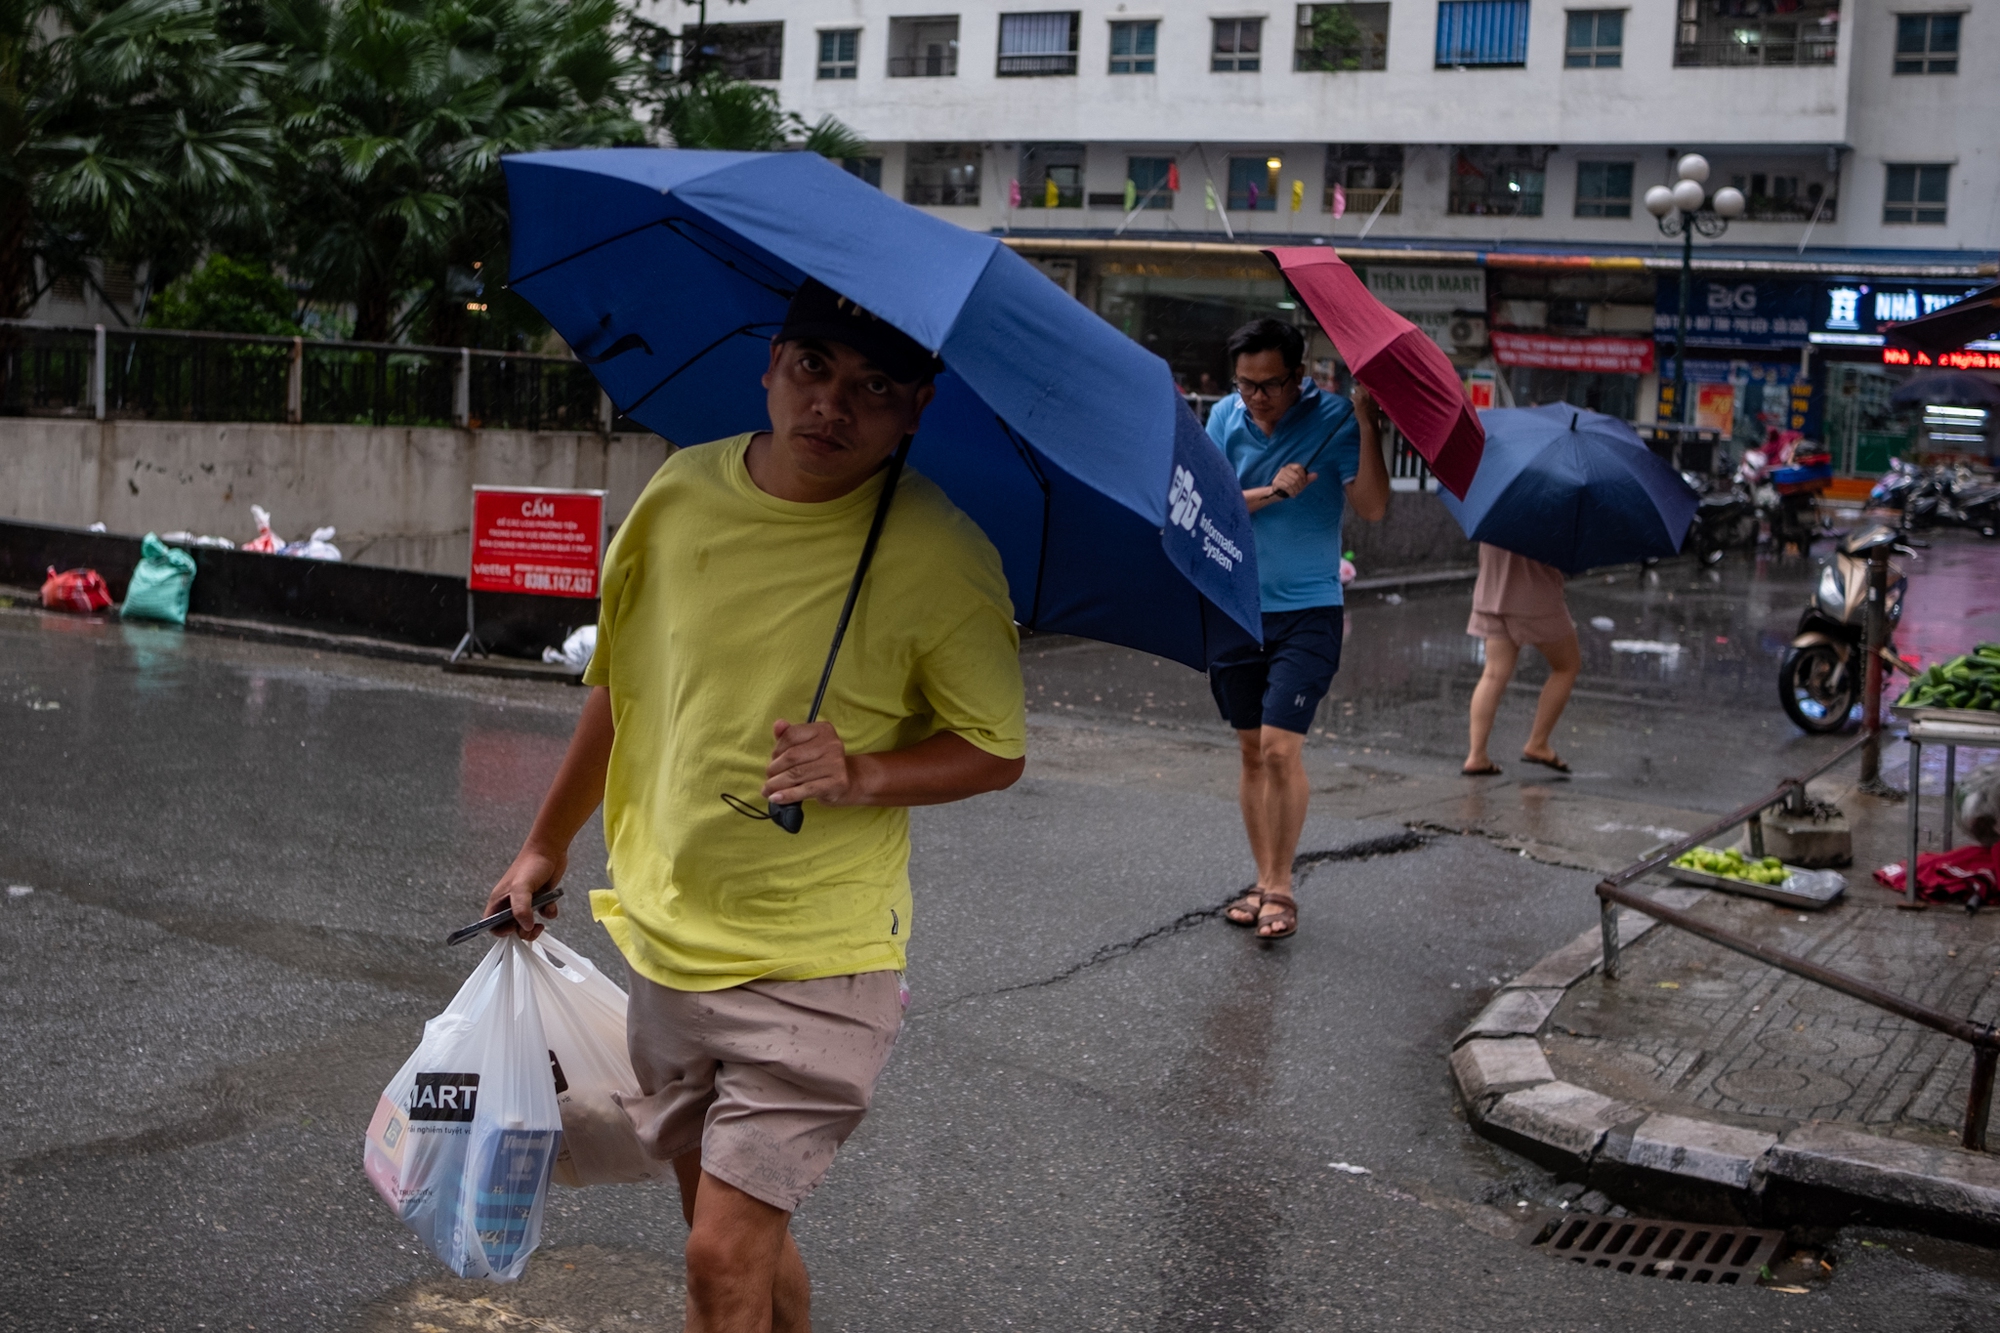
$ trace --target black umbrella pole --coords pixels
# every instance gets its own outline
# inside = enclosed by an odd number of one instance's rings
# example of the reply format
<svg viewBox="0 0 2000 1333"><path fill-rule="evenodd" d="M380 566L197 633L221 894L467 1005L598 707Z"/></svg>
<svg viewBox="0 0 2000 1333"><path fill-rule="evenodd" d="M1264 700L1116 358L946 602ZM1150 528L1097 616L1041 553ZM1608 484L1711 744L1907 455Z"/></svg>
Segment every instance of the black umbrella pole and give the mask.
<svg viewBox="0 0 2000 1333"><path fill-rule="evenodd" d="M834 667L866 574L872 562L900 476L914 437L905 436L892 458L881 496L842 607L819 682L806 721L808 725L816 721L823 703ZM803 804L770 802L769 817L782 830L795 834L801 830L803 822Z"/></svg>

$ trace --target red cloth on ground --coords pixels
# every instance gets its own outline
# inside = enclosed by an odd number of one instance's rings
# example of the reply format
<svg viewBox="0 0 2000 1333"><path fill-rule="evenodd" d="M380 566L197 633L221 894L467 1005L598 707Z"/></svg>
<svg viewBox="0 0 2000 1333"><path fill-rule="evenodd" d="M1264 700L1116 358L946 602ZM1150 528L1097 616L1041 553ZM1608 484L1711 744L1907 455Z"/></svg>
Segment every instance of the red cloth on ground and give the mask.
<svg viewBox="0 0 2000 1333"><path fill-rule="evenodd" d="M1943 852L1919 853L1917 864L1917 898L1929 902L1953 902L1968 900L1976 907L2000 896L2000 846L1990 847L1974 844ZM1905 888L1906 863L1898 861L1877 869L1873 877L1891 891L1901 894Z"/></svg>

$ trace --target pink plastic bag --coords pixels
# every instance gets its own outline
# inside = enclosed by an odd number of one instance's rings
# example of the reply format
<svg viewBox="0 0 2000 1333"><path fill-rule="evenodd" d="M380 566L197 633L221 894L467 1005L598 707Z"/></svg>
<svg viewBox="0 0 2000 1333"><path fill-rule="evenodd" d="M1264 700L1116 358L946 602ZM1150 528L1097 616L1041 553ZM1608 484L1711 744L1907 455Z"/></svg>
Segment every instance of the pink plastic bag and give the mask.
<svg viewBox="0 0 2000 1333"><path fill-rule="evenodd" d="M277 553L285 544L282 538L275 535L271 529L269 512L259 505L251 505L253 516L258 525L258 532L255 538L243 545L242 550L266 553Z"/></svg>

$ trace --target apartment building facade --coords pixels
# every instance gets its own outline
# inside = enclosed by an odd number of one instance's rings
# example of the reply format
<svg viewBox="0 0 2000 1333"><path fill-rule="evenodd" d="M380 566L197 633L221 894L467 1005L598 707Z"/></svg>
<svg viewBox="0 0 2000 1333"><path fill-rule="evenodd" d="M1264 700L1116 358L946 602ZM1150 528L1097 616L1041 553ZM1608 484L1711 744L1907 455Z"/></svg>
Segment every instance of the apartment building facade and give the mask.
<svg viewBox="0 0 2000 1333"><path fill-rule="evenodd" d="M1334 244L1361 266L1380 295L1431 331L1473 378L1492 378L1500 400L1567 398L1644 421L1659 412L1665 331L1677 321L1679 242L1663 236L1641 199L1689 151L1709 158L1712 188L1736 184L1749 206L1722 238L1698 240L1691 377L1704 382L1709 413L1743 433L1778 421L1821 429L1829 364L1887 376L1872 313L1952 299L1992 273L2000 239L2000 155L1990 88L2000 37L2000 0L1416 0L1286 4L1208 0L1073 0L1061 9L1015 0L923 6L906 0L749 0L712 6L698 40L732 72L772 83L789 109L841 118L873 145L848 169L911 203L972 229L1001 233L1112 322L1165 355L1192 390L1221 379L1220 338L1241 317L1290 307L1256 247L1275 243ZM697 38L685 4L644 0L649 14ZM2000 346L1963 359L2000 368ZM1852 298L1869 328L1838 318Z"/></svg>

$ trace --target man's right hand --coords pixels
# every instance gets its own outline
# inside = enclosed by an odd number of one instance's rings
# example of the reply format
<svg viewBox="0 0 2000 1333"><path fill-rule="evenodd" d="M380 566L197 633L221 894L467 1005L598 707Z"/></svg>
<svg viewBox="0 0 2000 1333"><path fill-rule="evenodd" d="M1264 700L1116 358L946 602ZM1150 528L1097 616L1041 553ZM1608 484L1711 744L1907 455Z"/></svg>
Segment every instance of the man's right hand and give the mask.
<svg viewBox="0 0 2000 1333"><path fill-rule="evenodd" d="M1310 473L1299 463L1287 463L1279 469L1272 482L1271 489L1280 498L1291 498L1297 495L1317 477L1318 473Z"/></svg>
<svg viewBox="0 0 2000 1333"><path fill-rule="evenodd" d="M490 892L482 917L505 909L513 911L513 927L524 940L534 940L545 927L536 918L530 902L537 892L560 882L566 868L566 858L524 848ZM553 919L558 915L558 904L552 901L539 909L541 917Z"/></svg>

